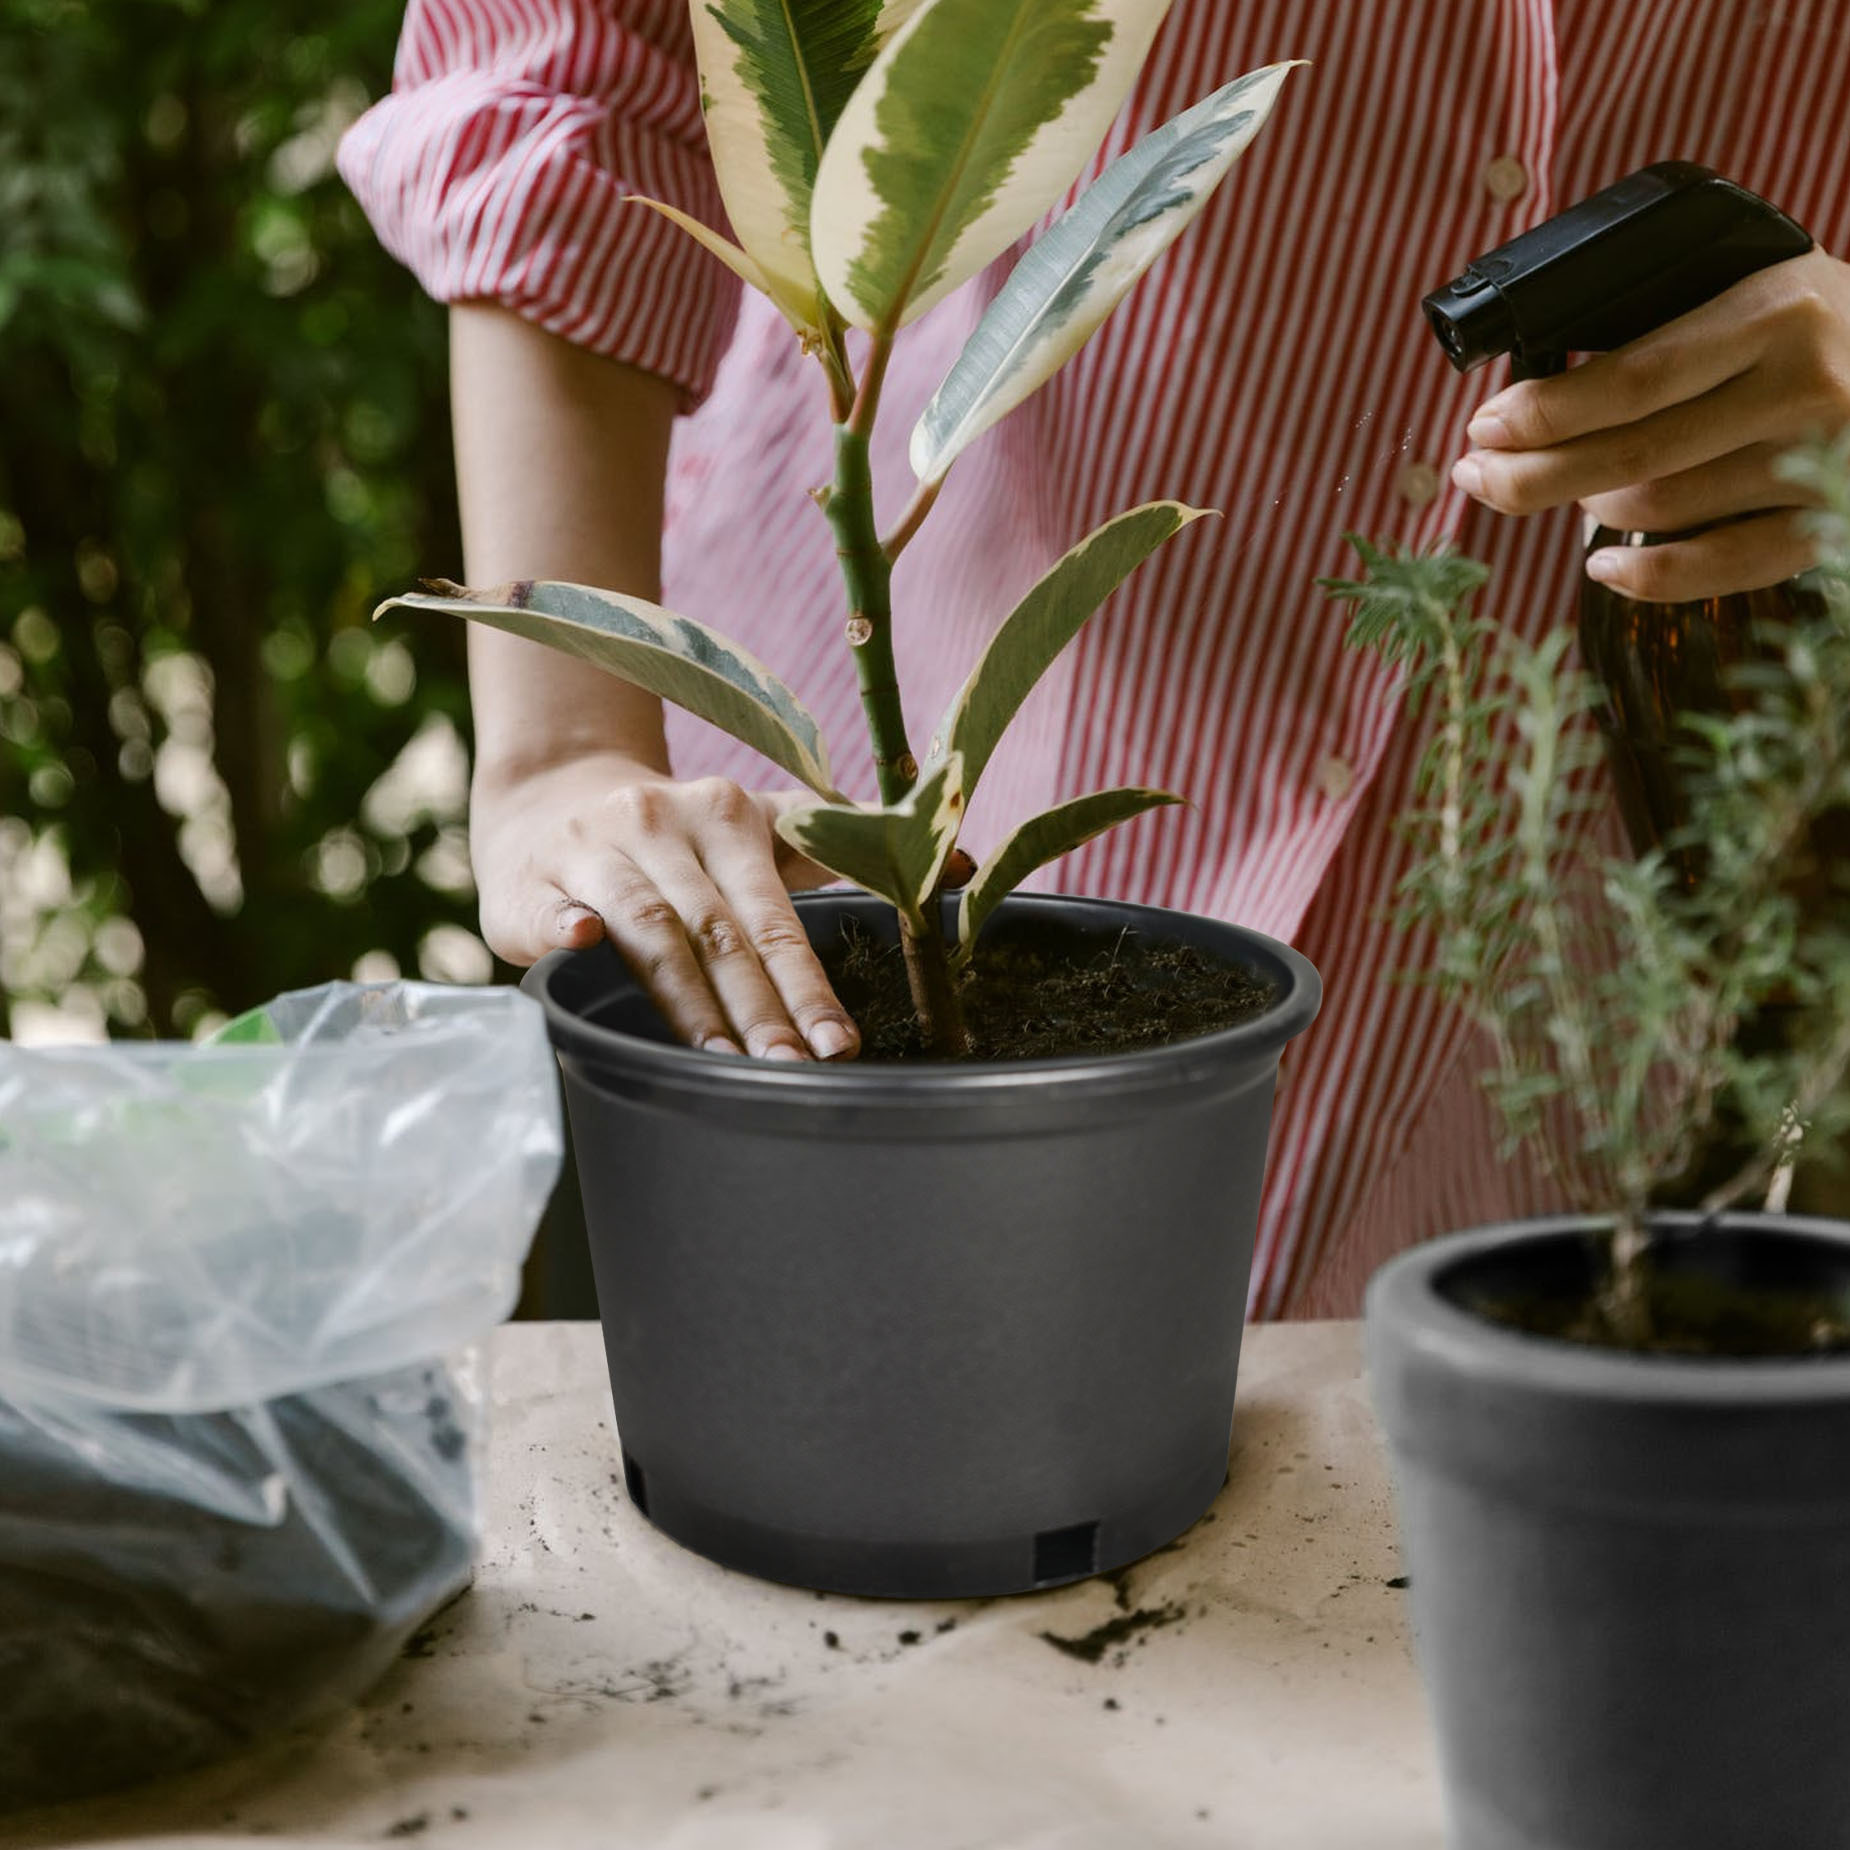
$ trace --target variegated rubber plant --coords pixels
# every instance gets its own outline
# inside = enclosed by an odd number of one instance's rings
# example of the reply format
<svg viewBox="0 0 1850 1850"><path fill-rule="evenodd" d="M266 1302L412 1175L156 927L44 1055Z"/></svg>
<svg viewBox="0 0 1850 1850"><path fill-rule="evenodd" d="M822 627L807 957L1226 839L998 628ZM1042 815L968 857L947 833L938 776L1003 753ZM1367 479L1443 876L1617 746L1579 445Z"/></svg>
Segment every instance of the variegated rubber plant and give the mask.
<svg viewBox="0 0 1850 1850"><path fill-rule="evenodd" d="M637 201L669 217L778 308L825 373L835 430L835 477L816 497L837 538L849 609L846 626L872 745L879 801L858 805L835 788L819 727L794 693L763 665L705 626L618 592L543 581L473 591L444 584L380 607L439 609L562 648L676 703L751 745L812 791L816 800L781 816L779 831L808 857L896 907L920 1024L934 1051L958 1054L966 1046L955 977L992 910L1025 876L1118 822L1180 798L1156 789L1118 788L1065 803L1015 828L964 888L953 942L946 942L936 897L969 797L1003 731L1043 672L1125 577L1197 514L1176 501L1147 504L1110 521L1057 562L1007 618L959 693L921 766L907 739L892 650L890 575L960 452L1047 381L1081 346L1200 209L1265 122L1291 66L1277 63L1232 82L1119 157L1016 265L911 434L916 493L889 535L876 532L868 441L898 331L1008 250L1071 186L1130 92L1171 0L690 0L707 133L735 241L656 200ZM857 374L845 338L850 326L870 336Z"/></svg>

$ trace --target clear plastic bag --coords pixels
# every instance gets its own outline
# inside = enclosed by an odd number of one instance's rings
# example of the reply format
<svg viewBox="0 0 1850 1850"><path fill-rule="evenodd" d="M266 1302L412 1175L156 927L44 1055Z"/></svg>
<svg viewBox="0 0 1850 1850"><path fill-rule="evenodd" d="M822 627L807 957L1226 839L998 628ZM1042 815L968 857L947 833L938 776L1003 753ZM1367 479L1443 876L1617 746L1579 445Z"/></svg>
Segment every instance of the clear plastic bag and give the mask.
<svg viewBox="0 0 1850 1850"><path fill-rule="evenodd" d="M194 1764L349 1701L387 1665L424 1618L467 1584L477 1532L472 1462L479 1404L466 1351L513 1308L523 1257L561 1161L557 1082L539 1008L514 991L336 984L279 998L222 1044L24 1050L0 1043L0 1808L67 1797Z"/></svg>

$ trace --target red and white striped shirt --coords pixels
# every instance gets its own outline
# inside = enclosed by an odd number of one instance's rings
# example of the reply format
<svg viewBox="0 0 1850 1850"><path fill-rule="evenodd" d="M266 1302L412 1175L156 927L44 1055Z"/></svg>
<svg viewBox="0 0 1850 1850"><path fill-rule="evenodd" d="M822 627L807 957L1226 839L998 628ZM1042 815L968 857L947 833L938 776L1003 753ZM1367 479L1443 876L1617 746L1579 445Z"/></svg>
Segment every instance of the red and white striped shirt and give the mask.
<svg viewBox="0 0 1850 1850"><path fill-rule="evenodd" d="M1313 580L1349 569L1345 529L1427 543L1446 537L1494 566L1493 606L1530 635L1571 617L1579 546L1570 512L1518 522L1476 507L1445 482L1468 414L1502 375L1455 376L1422 324L1417 301L1475 255L1650 160L1696 159L1780 203L1831 250L1850 249L1850 71L1843 0L1178 0L1136 93L1081 184L1143 134L1242 70L1304 57L1266 131L1195 226L1066 371L965 456L895 578L897 648L913 734L925 737L997 621L1062 550L1116 511L1161 495L1221 509L1142 568L1032 697L976 796L965 840L979 854L1012 818L1106 783L1159 783L1196 805L1143 819L1080 850L1043 883L1230 917L1298 945L1324 975L1325 1012L1284 1061L1252 1292L1256 1315L1354 1314L1366 1274L1391 1252L1438 1231L1553 1205L1526 1166L1500 1161L1468 1031L1427 992L1388 981L1418 953L1382 917L1405 857L1394 830L1422 744L1383 669L1342 647L1343 622ZM665 601L736 636L798 688L835 742L846 787L869 796L830 535L803 492L831 471L823 383L774 313L659 217L619 202L637 190L724 224L703 136L684 0L411 0L393 91L347 135L340 164L386 243L439 299L494 298L562 336L678 381L689 405L673 447ZM884 518L909 491L905 436L1007 268L999 264L902 336L875 445ZM788 781L710 729L671 715L676 768L760 783Z"/></svg>

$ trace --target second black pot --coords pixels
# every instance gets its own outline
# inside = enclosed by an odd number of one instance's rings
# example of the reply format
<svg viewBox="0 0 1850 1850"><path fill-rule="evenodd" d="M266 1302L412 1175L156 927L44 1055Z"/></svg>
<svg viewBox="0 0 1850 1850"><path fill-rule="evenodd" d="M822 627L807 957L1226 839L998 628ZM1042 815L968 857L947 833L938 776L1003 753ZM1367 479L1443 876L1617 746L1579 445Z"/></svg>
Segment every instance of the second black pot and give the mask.
<svg viewBox="0 0 1850 1850"><path fill-rule="evenodd" d="M1321 986L1304 958L1260 935L1207 920L1107 902L1012 898L987 927L999 935L1052 923L1109 945L1123 933L1214 949L1273 981L1277 998L1261 1017L1216 1034L1127 1054L1006 1064L805 1065L752 1061L675 1046L617 956L606 949L548 957L524 985L543 1002L564 1073L630 1495L658 1527L703 1555L772 1579L859 1594L955 1598L1023 1591L1110 1569L1159 1547L1203 1514L1225 1480L1235 1381L1276 1067L1285 1043L1314 1019ZM828 892L798 901L812 939L824 943L851 920L874 936L891 935L890 911L864 896Z"/></svg>

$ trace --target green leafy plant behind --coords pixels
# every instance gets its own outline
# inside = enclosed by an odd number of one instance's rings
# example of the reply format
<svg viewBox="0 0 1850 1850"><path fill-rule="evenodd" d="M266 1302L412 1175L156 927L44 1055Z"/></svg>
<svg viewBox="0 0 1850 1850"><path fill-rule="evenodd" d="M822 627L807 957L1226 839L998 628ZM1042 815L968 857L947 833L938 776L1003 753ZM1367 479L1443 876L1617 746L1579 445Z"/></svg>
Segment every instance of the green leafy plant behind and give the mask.
<svg viewBox="0 0 1850 1850"><path fill-rule="evenodd" d="M1648 1217L1655 1192L1688 1171L1725 1104L1744 1160L1701 1204L1714 1214L1769 1186L1804 1146L1831 1148L1850 1131L1850 890L1837 907L1803 906L1791 883L1817 819L1850 804L1850 433L1836 445L1791 458L1788 471L1820 500L1822 613L1764 638L1768 657L1741 674L1735 712L1685 716L1690 741L1681 772L1691 811L1687 828L1642 858L1603 851L1597 685L1571 662L1571 631L1528 645L1472 612L1486 568L1454 554L1415 555L1352 538L1366 575L1325 587L1352 610L1348 640L1404 668L1409 701L1432 706L1433 737L1403 824L1416 853L1398 896L1402 923L1433 943L1432 960L1412 973L1454 1001L1487 1036L1495 1061L1483 1077L1511 1143L1535 1147L1571 1203L1612 1227L1612 1261L1602 1309L1618 1334L1641 1336ZM1741 1031L1771 1004L1793 1009L1798 1026L1769 1045Z"/></svg>
<svg viewBox="0 0 1850 1850"><path fill-rule="evenodd" d="M466 852L468 710L460 627L393 636L366 623L377 600L419 570L459 571L441 310L402 291L402 275L331 166L337 133L388 86L405 0L351 0L335 9L301 0L10 1L0 9L0 753L0 1033L190 1034L278 992L354 971L487 979Z"/></svg>
<svg viewBox="0 0 1850 1850"><path fill-rule="evenodd" d="M1005 620L946 715L922 767L908 740L893 660L891 567L931 511L954 459L1069 360L1206 203L1270 115L1290 66L1274 64L1231 83L1118 158L1017 265L918 424L910 445L917 490L893 531L876 532L869 443L897 331L1005 251L1062 198L1135 84L1170 0L690 0L710 146L737 243L660 201L637 201L669 217L777 306L822 368L835 430L835 477L815 496L834 533L848 607L845 634L857 672L880 797L857 805L832 787L825 744L799 699L767 670L710 628L612 591L542 583L478 591L440 584L380 608L441 610L549 643L636 682L756 747L820 799L783 814L778 830L813 861L885 898L898 912L913 998L927 1044L943 1055L968 1051L954 969L968 961L983 922L1022 879L1108 827L1180 798L1136 787L1084 796L1018 825L965 889L954 942L946 940L936 896L971 794L1009 722L1050 664L1139 563L1199 515L1178 502L1154 502L1111 520L1061 558ZM857 370L845 343L850 326L871 336Z"/></svg>

